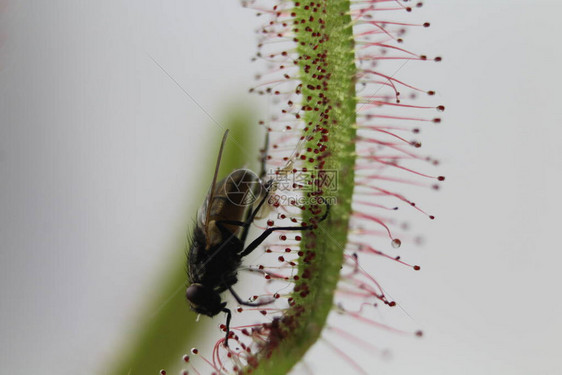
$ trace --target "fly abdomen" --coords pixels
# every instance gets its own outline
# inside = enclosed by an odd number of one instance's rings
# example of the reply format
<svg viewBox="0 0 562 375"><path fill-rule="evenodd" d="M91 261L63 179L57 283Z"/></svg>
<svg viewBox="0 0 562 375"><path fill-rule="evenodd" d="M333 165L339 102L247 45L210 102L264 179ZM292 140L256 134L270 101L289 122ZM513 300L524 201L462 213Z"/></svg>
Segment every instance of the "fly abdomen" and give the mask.
<svg viewBox="0 0 562 375"><path fill-rule="evenodd" d="M237 282L236 271L242 262L238 253L242 250L243 245L239 239L231 234L225 232L221 234L225 240L207 250L204 241L204 233L197 227L194 232L193 243L189 250L188 259L188 270L190 283L199 283L214 289L226 283L231 285ZM221 287L221 291L226 289Z"/></svg>
<svg viewBox="0 0 562 375"><path fill-rule="evenodd" d="M215 188L215 194L210 208L209 219L216 222L231 220L245 221L252 209L254 204L263 193L261 181L255 173L247 169L238 169L229 174L227 177L218 182ZM232 233L238 235L241 231L241 227L227 224L224 226Z"/></svg>

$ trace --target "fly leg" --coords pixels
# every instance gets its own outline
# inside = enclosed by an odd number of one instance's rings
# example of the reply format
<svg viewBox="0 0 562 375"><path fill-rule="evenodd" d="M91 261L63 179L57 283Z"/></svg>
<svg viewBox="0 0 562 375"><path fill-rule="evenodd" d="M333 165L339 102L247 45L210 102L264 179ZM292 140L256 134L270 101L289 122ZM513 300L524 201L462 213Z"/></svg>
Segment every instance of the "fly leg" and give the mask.
<svg viewBox="0 0 562 375"><path fill-rule="evenodd" d="M259 179L264 179L266 175L266 163L268 154L269 142L269 131L266 130L266 134L265 139L264 146L263 150L260 150L261 152L260 160L261 166L260 174Z"/></svg>
<svg viewBox="0 0 562 375"><path fill-rule="evenodd" d="M227 347L228 347L228 341L230 334L230 325L232 314L230 310L228 308L224 307L222 310L223 313L224 311L227 315L226 326L226 334L224 346Z"/></svg>
<svg viewBox="0 0 562 375"><path fill-rule="evenodd" d="M249 254L259 246L269 235L275 231L299 231L315 229L315 226L310 225L308 226L274 227L267 229L246 248L239 256L243 257ZM222 227L222 224L236 225L244 228L241 239L242 243L244 243L250 226L255 215L265 201L265 197L258 206L256 210L254 210L246 222L225 220L218 221L216 225ZM326 201L326 210L324 214L318 222L323 221L328 217L330 206Z"/></svg>
<svg viewBox="0 0 562 375"><path fill-rule="evenodd" d="M240 254L241 258L249 254L259 246L269 235L275 231L296 231L311 230L315 229L315 226L310 225L308 226L301 226L279 227L274 227L266 229L260 236L250 243L246 249ZM328 217L330 206L326 201L326 210L324 214L318 222L324 221Z"/></svg>
<svg viewBox="0 0 562 375"><path fill-rule="evenodd" d="M273 302L273 300L269 301L257 302L249 302L243 301L237 293L233 289L230 285L226 284L224 285L228 285L228 289L240 305L251 306L255 306L253 307L269 304ZM223 306L222 312L224 312L227 314L226 325L226 333L224 345L226 347L228 347L228 342L230 335L230 324L232 316L231 310Z"/></svg>
<svg viewBox="0 0 562 375"><path fill-rule="evenodd" d="M235 292L231 286L227 287L231 293L236 300L241 305L253 307L263 306L264 305L271 304L274 300L265 301L259 302L249 302L242 300L240 296Z"/></svg>
<svg viewBox="0 0 562 375"><path fill-rule="evenodd" d="M240 221L230 220L222 220L215 222L218 227L222 229L224 224L239 226L243 228L240 240L243 243L245 243L250 227L253 221L261 208L265 202L267 200L268 196L267 192L273 181L268 181L264 186L266 193L256 208L252 211L248 217L244 222Z"/></svg>

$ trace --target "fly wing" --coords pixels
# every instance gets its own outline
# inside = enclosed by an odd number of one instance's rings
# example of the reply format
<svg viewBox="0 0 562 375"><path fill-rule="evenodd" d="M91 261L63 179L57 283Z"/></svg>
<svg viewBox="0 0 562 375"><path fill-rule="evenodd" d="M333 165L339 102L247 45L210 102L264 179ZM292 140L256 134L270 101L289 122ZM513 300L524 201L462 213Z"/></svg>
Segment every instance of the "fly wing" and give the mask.
<svg viewBox="0 0 562 375"><path fill-rule="evenodd" d="M246 221L253 210L254 206L263 195L263 189L261 181L255 173L248 169L239 169L232 172L226 177L215 184L214 191L212 197L208 196L211 200L206 201L198 213L198 223L208 217L207 228L209 235L207 239L207 244L213 246L224 239L216 226L215 222L235 221L240 223ZM240 237L243 227L239 224L227 224L223 223L222 227L227 229L231 234Z"/></svg>
<svg viewBox="0 0 562 375"><path fill-rule="evenodd" d="M205 228L208 216L207 213L209 209L209 204L211 197L212 190L213 186L211 186L204 201L202 206L201 206L197 212L196 223L196 225L202 228Z"/></svg>
<svg viewBox="0 0 562 375"><path fill-rule="evenodd" d="M228 128L224 133L216 163L214 175L213 180L205 201L198 214L198 223L200 223L199 216L203 217L204 219L202 223L205 230L205 237L207 241L207 244L210 244L209 222L210 214L214 200L215 188L221 160L224 148L229 131Z"/></svg>

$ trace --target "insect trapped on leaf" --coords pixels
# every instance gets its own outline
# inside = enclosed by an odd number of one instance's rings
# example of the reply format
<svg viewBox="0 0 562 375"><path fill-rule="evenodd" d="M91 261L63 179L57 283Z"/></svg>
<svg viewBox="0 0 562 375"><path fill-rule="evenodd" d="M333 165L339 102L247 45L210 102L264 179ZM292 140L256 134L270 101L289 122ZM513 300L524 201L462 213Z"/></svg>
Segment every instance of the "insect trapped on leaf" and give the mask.
<svg viewBox="0 0 562 375"><path fill-rule="evenodd" d="M228 289L240 305L259 306L271 303L272 300L249 302L243 300L232 288L238 282L237 274L243 258L257 248L273 231L298 231L315 229L313 225L305 226L269 227L245 247L245 244L251 224L269 196L274 181L270 180L265 183L249 169L239 169L232 172L224 179L217 181L220 162L228 134L228 129L223 136L211 186L203 204L199 210L188 253L188 277L189 285L186 291L186 297L195 312L212 317L222 312L227 313L225 346L227 345L230 332L231 311L222 300L220 294ZM326 205L326 211L318 221L324 220L328 215L330 206Z"/></svg>

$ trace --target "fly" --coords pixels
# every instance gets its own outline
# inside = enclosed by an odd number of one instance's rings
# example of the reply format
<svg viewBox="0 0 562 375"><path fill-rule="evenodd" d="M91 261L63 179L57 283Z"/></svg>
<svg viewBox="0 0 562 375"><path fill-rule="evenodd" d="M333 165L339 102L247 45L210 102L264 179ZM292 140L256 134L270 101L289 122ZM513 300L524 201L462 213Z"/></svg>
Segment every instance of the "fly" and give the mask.
<svg viewBox="0 0 562 375"><path fill-rule="evenodd" d="M228 289L240 305L251 306L259 306L271 303L271 300L265 301L249 302L242 300L232 287L238 282L237 273L241 265L242 259L256 249L273 231L298 231L315 229L313 225L305 226L271 227L267 229L247 246L245 244L251 224L266 201L274 181L270 180L264 184L258 176L248 169L237 169L225 178L217 182L219 167L228 134L227 129L222 140L216 164L213 180L204 203L198 212L195 226L189 247L187 264L189 285L186 291L186 297L193 311L211 317L215 316L222 312L226 313L226 329L225 346L227 346L230 333L231 310L226 307L227 303L222 301L220 294ZM326 204L326 211L318 222L325 220L329 211L329 205Z"/></svg>

